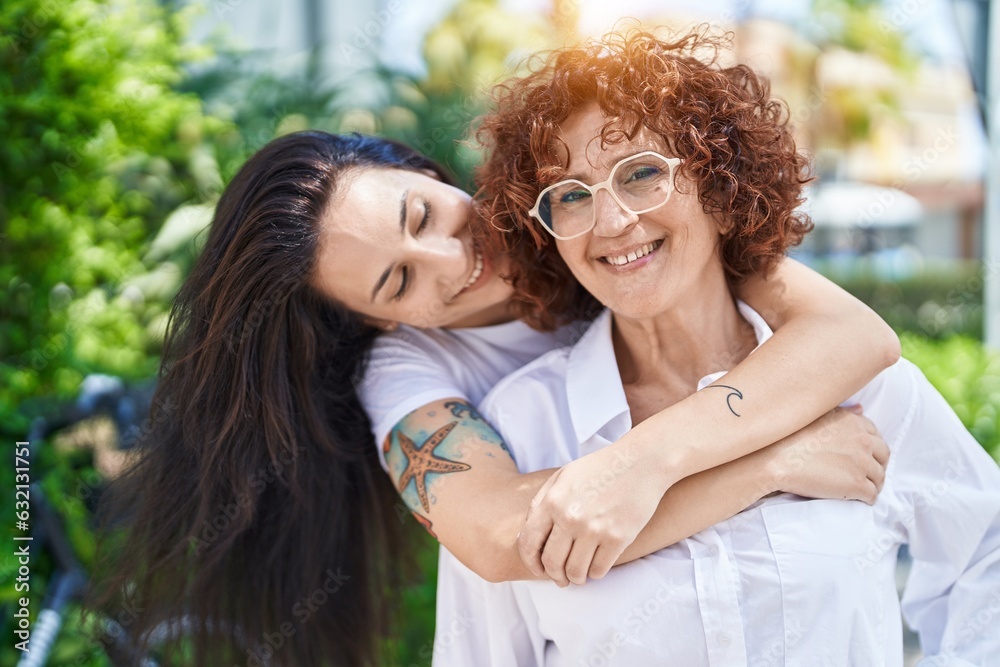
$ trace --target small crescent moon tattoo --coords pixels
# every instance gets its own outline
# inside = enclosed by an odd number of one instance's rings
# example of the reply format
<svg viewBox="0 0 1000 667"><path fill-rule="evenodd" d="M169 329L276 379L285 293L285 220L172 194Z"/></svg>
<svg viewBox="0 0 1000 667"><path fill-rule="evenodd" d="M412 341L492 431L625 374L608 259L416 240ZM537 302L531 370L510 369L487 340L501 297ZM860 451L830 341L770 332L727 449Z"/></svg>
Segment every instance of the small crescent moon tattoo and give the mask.
<svg viewBox="0 0 1000 667"><path fill-rule="evenodd" d="M732 397L735 396L742 401L744 395L737 389L728 385L714 384L704 388L725 388L731 390L731 391L726 398L729 409L735 416L740 417L739 413L734 410L731 404Z"/></svg>

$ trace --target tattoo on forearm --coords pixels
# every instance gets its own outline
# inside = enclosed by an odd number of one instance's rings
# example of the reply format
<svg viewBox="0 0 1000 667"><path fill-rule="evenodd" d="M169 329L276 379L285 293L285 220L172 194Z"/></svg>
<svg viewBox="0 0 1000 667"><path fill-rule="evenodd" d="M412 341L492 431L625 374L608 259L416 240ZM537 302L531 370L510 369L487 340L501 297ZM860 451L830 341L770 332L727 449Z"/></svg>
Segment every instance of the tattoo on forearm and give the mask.
<svg viewBox="0 0 1000 667"><path fill-rule="evenodd" d="M384 440L382 449L389 473L406 507L416 514L428 514L437 501L435 493L447 474L472 469L471 459L477 457L504 458L492 449L499 446L511 460L512 455L500 435L471 405L463 401L447 401L445 411L437 404L407 416L394 427ZM449 413L458 417L442 426L441 417L447 417Z"/></svg>
<svg viewBox="0 0 1000 667"><path fill-rule="evenodd" d="M456 401L451 401L444 404L445 408L450 410L452 415L458 418L463 418L464 414L467 414L470 418L481 422L485 421L473 406L469 405L468 403Z"/></svg>
<svg viewBox="0 0 1000 667"><path fill-rule="evenodd" d="M726 399L727 405L730 410L735 416L740 417L739 413L736 412L732 405L732 400L734 396L739 400L743 400L743 394L737 389L728 385L714 384L704 388L723 388L731 390Z"/></svg>
<svg viewBox="0 0 1000 667"><path fill-rule="evenodd" d="M397 432L398 443L407 462L397 486L401 495L412 479L424 511L429 513L430 505L427 489L427 475L433 473L441 474L469 470L471 465L436 456L434 451L445 439L459 422L453 422L438 429L418 447L402 430Z"/></svg>

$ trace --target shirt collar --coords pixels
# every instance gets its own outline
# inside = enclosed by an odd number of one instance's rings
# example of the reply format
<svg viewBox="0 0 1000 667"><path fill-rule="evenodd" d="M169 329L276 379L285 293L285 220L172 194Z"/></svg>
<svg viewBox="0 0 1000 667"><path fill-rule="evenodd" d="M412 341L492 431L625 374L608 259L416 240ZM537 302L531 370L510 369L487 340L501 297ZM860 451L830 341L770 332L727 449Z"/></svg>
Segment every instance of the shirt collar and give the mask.
<svg viewBox="0 0 1000 667"><path fill-rule="evenodd" d="M566 375L566 392L571 417L577 441L581 445L590 439L611 421L629 410L616 359L612 336L612 312L606 309L595 319L591 326L569 352ZM737 299L736 304L741 316L753 327L759 347L774 334L762 317L747 304ZM721 369L702 378L698 384L698 391L722 377L730 369Z"/></svg>
<svg viewBox="0 0 1000 667"><path fill-rule="evenodd" d="M586 442L614 418L629 410L614 351L612 335L612 312L605 308L569 353L566 374L566 391L573 427L579 444Z"/></svg>

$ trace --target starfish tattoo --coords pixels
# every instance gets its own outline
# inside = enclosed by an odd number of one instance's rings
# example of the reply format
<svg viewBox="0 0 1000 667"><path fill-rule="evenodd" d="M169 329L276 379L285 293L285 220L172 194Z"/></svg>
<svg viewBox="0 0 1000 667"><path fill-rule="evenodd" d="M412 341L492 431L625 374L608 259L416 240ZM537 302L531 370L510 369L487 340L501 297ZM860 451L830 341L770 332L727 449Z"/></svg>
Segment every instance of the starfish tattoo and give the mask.
<svg viewBox="0 0 1000 667"><path fill-rule="evenodd" d="M724 388L732 390L726 397L728 409L736 416L739 417L741 416L732 408L731 399L735 396L742 401L744 395L737 389L730 386L718 384L714 384L704 388Z"/></svg>
<svg viewBox="0 0 1000 667"><path fill-rule="evenodd" d="M426 478L428 474L435 473L442 474L467 470L472 467L467 464L446 459L435 455L434 450L449 434L458 422L452 422L436 431L419 447L408 437L402 432L398 433L398 441L401 449L407 460L407 465L399 479L398 488L400 495L412 479L415 483L416 490L425 512L429 512L430 508L426 484Z"/></svg>

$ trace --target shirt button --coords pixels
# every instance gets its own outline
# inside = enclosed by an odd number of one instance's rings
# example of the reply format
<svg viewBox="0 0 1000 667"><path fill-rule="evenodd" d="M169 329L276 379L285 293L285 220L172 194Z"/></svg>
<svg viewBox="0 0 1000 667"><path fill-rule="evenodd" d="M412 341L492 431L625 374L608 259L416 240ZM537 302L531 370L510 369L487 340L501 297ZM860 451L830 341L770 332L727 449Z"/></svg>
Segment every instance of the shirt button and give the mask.
<svg viewBox="0 0 1000 667"><path fill-rule="evenodd" d="M712 546L709 550L709 555L713 557L714 557L718 555L718 549L716 546Z"/></svg>
<svg viewBox="0 0 1000 667"><path fill-rule="evenodd" d="M724 633L720 633L718 637L718 643L722 646L729 646L731 642L731 638L728 634Z"/></svg>

